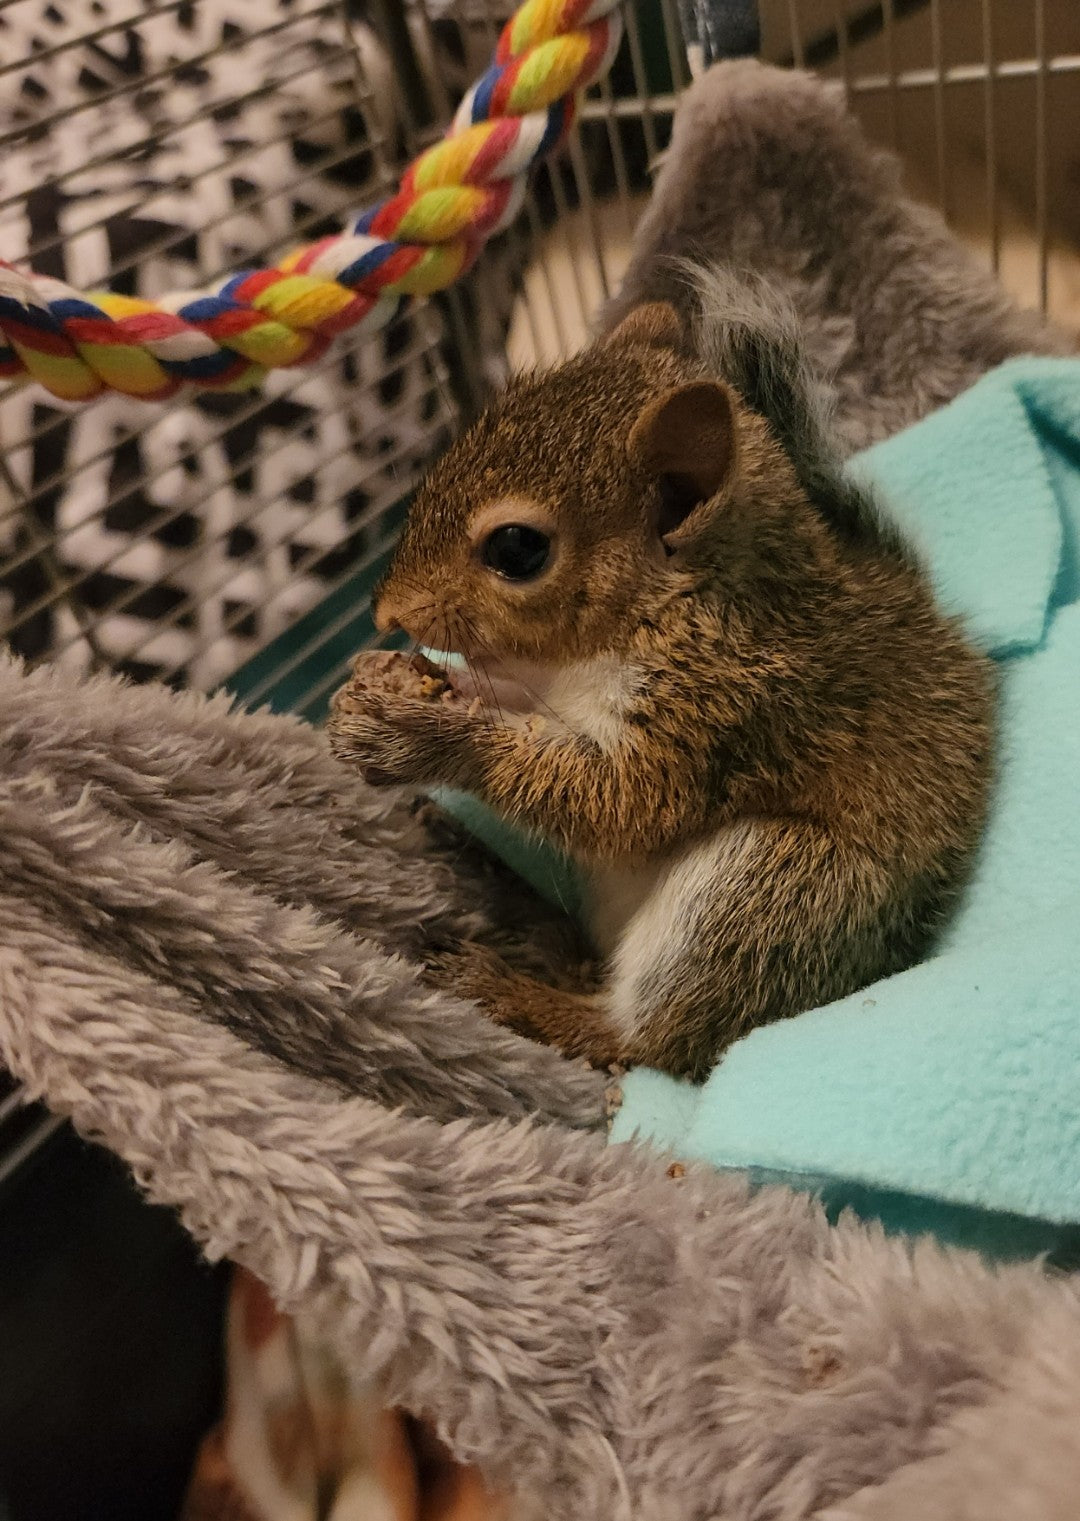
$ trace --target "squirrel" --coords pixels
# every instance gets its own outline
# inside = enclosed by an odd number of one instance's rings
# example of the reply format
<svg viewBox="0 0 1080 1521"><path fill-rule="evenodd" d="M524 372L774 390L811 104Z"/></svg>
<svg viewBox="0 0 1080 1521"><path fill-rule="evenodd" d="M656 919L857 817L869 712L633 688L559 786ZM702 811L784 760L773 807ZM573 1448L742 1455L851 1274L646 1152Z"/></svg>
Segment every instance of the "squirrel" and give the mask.
<svg viewBox="0 0 1080 1521"><path fill-rule="evenodd" d="M789 321L759 294L716 273L698 275L699 312L690 326L666 303L638 306L608 335L553 371L515 378L425 477L374 601L376 626L465 658L466 669L444 673L452 698L433 704L375 679L336 706L328 727L334 750L375 782L454 786L565 851L583 869L604 977L594 990L553 990L471 944L437 962L436 975L502 1022L600 1066L645 1064L700 1081L731 1042L758 1025L832 1001L913 964L930 950L972 864L992 787L995 697L991 663L939 607L916 553L836 460Z"/></svg>

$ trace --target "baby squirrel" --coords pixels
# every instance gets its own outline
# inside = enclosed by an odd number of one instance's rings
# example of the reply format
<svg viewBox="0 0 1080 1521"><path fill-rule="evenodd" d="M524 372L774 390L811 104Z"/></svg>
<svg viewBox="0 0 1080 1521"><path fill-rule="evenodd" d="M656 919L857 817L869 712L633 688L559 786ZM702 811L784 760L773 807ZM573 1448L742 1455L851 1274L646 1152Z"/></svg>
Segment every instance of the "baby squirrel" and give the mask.
<svg viewBox="0 0 1080 1521"><path fill-rule="evenodd" d="M701 1079L729 1043L756 1025L836 999L910 965L927 951L966 875L981 831L991 779L994 695L990 664L938 608L918 560L829 454L792 335L764 302L733 297L720 276L700 278L702 313L691 336L669 305L639 306L608 337L552 372L516 379L426 477L374 603L377 626L466 657L471 675L453 676L455 690L482 701L430 704L373 683L330 720L333 747L374 781L459 787L565 851L585 869L592 931L607 971L597 992L556 992L470 946L441 969L448 983L502 1021L600 1065L642 1063Z"/></svg>

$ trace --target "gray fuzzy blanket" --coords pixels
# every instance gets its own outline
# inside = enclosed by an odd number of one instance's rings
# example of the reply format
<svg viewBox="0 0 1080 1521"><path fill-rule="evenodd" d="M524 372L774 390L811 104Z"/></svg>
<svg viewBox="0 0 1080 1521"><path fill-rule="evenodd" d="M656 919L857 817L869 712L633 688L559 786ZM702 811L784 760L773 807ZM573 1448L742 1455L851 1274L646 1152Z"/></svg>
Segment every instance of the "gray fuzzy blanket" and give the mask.
<svg viewBox="0 0 1080 1521"><path fill-rule="evenodd" d="M895 1240L850 1219L831 1227L815 1200L604 1142L605 1079L489 1025L470 1006L420 984L414 960L422 943L472 933L505 941L529 926L525 954L555 966L569 930L454 835L432 833L406 797L368 790L332 762L320 735L289 719L231 712L226 702L0 664L0 1057L36 1096L125 1159L150 1197L174 1206L209 1255L235 1258L263 1280L282 1306L324 1329L358 1376L378 1378L388 1399L432 1418L456 1455L523 1498L515 1516L673 1521L1073 1521L1080 1491L1080 1292L1034 1265L994 1270L969 1256ZM830 93L809 79L744 65L713 70L688 94L622 302L669 280L657 254L707 246L779 278L799 308L849 448L920 416L1008 354L1061 342L1015 312L929 217L899 198L892 164L868 151Z"/></svg>

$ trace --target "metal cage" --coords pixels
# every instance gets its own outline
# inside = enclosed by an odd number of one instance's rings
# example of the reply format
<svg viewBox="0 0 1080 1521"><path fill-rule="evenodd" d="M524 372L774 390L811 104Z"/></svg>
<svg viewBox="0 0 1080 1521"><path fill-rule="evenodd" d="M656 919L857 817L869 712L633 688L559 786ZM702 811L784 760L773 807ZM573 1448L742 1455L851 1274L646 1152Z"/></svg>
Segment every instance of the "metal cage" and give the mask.
<svg viewBox="0 0 1080 1521"><path fill-rule="evenodd" d="M1080 7L1075 0L683 0L627 0L625 39L611 74L590 91L565 154L536 175L520 216L455 290L411 310L374 338L344 338L312 369L274 373L257 395L208 395L149 405L110 395L88 406L66 407L31 386L0 389L0 638L25 657L206 689L225 684L242 698L319 718L353 651L374 638L368 597L419 473L511 367L560 359L583 342L590 315L619 279L682 86L706 60L732 48L838 78L869 135L900 151L914 192L935 203L1021 300L1080 330ZM484 65L510 0L0 0L0 255L86 288L103 285L152 298L282 254L296 241L336 229L351 211L387 192L405 162L442 132L460 95ZM0 1077L0 1183L11 1177L58 1127Z"/></svg>
<svg viewBox="0 0 1080 1521"><path fill-rule="evenodd" d="M1022 300L1069 320L1080 306L1080 160L1074 124L1080 99L1080 11L1071 0L773 0L725 5L736 20L724 37L725 3L633 0L622 51L610 76L591 91L563 160L539 171L517 225L490 247L462 287L409 313L373 340L345 339L312 370L274 374L257 396L214 395L149 406L113 396L72 409L26 387L0 393L0 635L23 655L207 688L227 683L243 697L318 717L352 650L372 636L365 599L418 473L510 366L557 359L581 343L590 314L619 278L636 218L665 145L677 92L705 56L756 43L765 58L816 68L842 80L869 133L901 151L916 192L936 202ZM0 250L75 283L153 297L277 255L385 191L406 159L440 134L465 86L483 65L504 14L496 0L224 0L2 0L0 10Z"/></svg>

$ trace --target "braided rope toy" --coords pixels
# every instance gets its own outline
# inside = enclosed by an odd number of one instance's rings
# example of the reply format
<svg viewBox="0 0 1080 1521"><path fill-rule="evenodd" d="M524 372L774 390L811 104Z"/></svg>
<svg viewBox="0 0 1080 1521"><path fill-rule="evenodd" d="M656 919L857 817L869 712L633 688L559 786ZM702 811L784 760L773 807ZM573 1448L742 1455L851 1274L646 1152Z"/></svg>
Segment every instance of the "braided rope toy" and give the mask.
<svg viewBox="0 0 1080 1521"><path fill-rule="evenodd" d="M337 335L354 327L376 330L396 313L405 299L443 290L471 266L487 238L510 222L522 203L528 170L562 141L572 124L576 94L609 68L622 34L615 0L526 0L501 32L492 64L463 100L445 137L408 166L396 194L361 214L346 232L297 248L273 268L240 270L207 291L182 293L151 302L106 292L81 294L62 282L0 261L0 378L31 378L60 400L85 401L107 389L146 400L163 400L185 385L222 391L255 387L269 369L313 363Z"/></svg>

